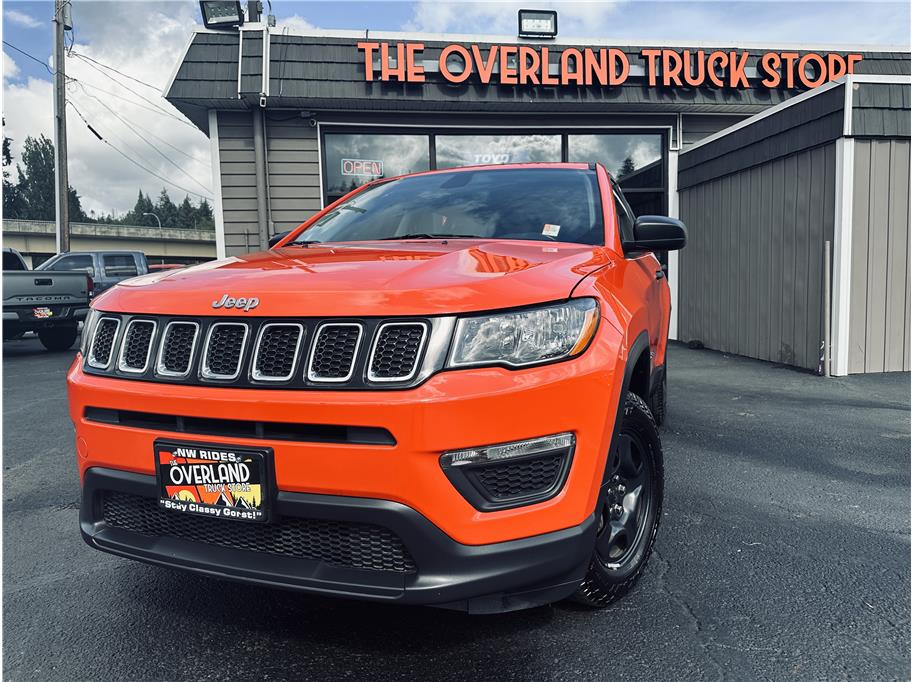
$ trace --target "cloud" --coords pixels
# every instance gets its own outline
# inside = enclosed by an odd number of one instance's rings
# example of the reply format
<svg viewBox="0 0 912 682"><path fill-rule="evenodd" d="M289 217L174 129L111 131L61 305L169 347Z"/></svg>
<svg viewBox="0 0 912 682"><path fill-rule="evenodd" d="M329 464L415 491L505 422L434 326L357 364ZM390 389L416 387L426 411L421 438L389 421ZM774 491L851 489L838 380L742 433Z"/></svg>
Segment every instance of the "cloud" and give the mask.
<svg viewBox="0 0 912 682"><path fill-rule="evenodd" d="M38 28L46 24L25 13L14 9L7 9L4 13L5 19L11 23L26 28Z"/></svg>
<svg viewBox="0 0 912 682"><path fill-rule="evenodd" d="M67 62L67 74L78 81L67 86L67 97L92 126L111 144L150 170L188 190L211 196L211 172L208 140L201 131L174 118L183 118L161 95L171 71L179 61L198 20L197 2L74 2L73 15L77 41ZM71 105L68 109L69 181L81 196L84 211L123 213L132 208L140 188L155 198L164 186L174 202L182 200L186 191L174 187L136 166L94 136ZM26 136L52 135L53 114L51 81L33 77L24 82L11 82L7 73L9 58L4 56L4 98L5 134L13 139L12 152L18 158ZM75 56L82 54L155 86L147 87ZM172 114L172 118L154 110L158 107ZM123 30L111 30L111 26L130 27Z"/></svg>
<svg viewBox="0 0 912 682"><path fill-rule="evenodd" d="M281 18L277 20L277 26L276 30L281 31L286 28L290 31L295 32L306 32L317 28L316 26L299 15L294 15L286 18Z"/></svg>
<svg viewBox="0 0 912 682"><path fill-rule="evenodd" d="M410 31L472 33L514 35L517 29L517 13L519 9L530 6L528 2L440 2L436 0L420 0L416 3L413 17L402 29ZM561 35L591 35L599 30L617 10L619 2L564 2L548 1L533 3L535 9L557 9L559 16L559 27Z"/></svg>
<svg viewBox="0 0 912 682"><path fill-rule="evenodd" d="M8 80L12 80L18 77L20 70L13 58L9 56L4 49L3 56L3 72L2 76L4 81Z"/></svg>

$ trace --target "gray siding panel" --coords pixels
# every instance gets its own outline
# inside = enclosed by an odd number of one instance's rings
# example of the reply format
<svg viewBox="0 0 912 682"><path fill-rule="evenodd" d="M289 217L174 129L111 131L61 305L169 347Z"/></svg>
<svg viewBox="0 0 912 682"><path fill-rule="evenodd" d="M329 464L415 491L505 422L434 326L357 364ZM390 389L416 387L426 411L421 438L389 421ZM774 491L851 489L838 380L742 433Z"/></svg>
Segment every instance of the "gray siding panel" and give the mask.
<svg viewBox="0 0 912 682"><path fill-rule="evenodd" d="M894 140L856 140L855 156L852 234L853 249L851 271L849 373L909 370L909 231L910 141Z"/></svg>
<svg viewBox="0 0 912 682"><path fill-rule="evenodd" d="M835 146L831 143L784 157L681 190L681 217L689 227L690 241L680 260L681 301L679 335L682 340L699 340L711 348L817 370L822 336L822 260L825 240L832 240L833 230L833 190L835 179Z"/></svg>

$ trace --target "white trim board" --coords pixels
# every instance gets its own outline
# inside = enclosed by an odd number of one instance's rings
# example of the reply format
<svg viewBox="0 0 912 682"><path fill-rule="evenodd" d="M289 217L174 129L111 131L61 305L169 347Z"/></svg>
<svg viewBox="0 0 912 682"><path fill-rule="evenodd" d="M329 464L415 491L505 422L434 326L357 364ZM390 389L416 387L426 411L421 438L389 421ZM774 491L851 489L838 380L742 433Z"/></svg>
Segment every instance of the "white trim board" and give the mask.
<svg viewBox="0 0 912 682"><path fill-rule="evenodd" d="M831 345L831 375L836 376L844 376L848 374L850 322L850 307L854 173L854 157L855 139L842 137L836 140L835 197L832 286Z"/></svg>
<svg viewBox="0 0 912 682"><path fill-rule="evenodd" d="M215 219L216 257L220 259L226 257L225 233L222 199L221 172L220 161L218 123L218 110L210 109L209 113L209 127L210 149L212 169L213 210Z"/></svg>

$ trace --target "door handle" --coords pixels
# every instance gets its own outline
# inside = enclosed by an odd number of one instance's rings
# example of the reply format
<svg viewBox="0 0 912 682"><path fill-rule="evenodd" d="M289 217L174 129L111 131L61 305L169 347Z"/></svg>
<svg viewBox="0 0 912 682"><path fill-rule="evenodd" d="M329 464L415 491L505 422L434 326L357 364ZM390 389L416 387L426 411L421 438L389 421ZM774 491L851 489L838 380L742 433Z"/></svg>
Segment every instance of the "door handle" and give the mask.
<svg viewBox="0 0 912 682"><path fill-rule="evenodd" d="M663 269L659 268L661 269L656 270L655 275L655 280L659 280L665 277L665 273Z"/></svg>

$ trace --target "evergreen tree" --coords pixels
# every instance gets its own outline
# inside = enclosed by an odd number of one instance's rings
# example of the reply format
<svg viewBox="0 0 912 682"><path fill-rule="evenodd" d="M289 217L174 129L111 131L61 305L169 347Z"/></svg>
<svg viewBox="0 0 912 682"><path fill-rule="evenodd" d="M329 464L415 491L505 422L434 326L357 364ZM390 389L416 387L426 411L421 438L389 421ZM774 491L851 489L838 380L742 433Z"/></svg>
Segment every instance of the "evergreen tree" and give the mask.
<svg viewBox="0 0 912 682"><path fill-rule="evenodd" d="M628 156L624 160L621 168L619 171L617 178L620 179L636 171L636 166L632 158Z"/></svg>
<svg viewBox="0 0 912 682"><path fill-rule="evenodd" d="M177 219L175 227L186 228L192 228L194 227L198 217L197 212L190 201L188 196L186 194L184 199L178 207L177 212Z"/></svg>
<svg viewBox="0 0 912 682"><path fill-rule="evenodd" d="M55 220L56 208L54 148L52 142L43 134L37 139L27 136L21 157L22 165L17 164L17 190L22 203L20 213L17 217L34 220ZM86 216L82 209L79 196L73 188L68 187L68 200L71 222L85 220Z"/></svg>
<svg viewBox="0 0 912 682"><path fill-rule="evenodd" d="M3 215L12 218L22 216L23 204L18 187L10 179L10 172L9 168L12 164L12 157L10 147L12 140L4 135L2 142L2 173Z"/></svg>
<svg viewBox="0 0 912 682"><path fill-rule="evenodd" d="M177 207L170 198L165 188L162 188L154 211L160 220L162 227L175 227L178 219L178 211ZM153 217L150 217L154 226L158 224Z"/></svg>

